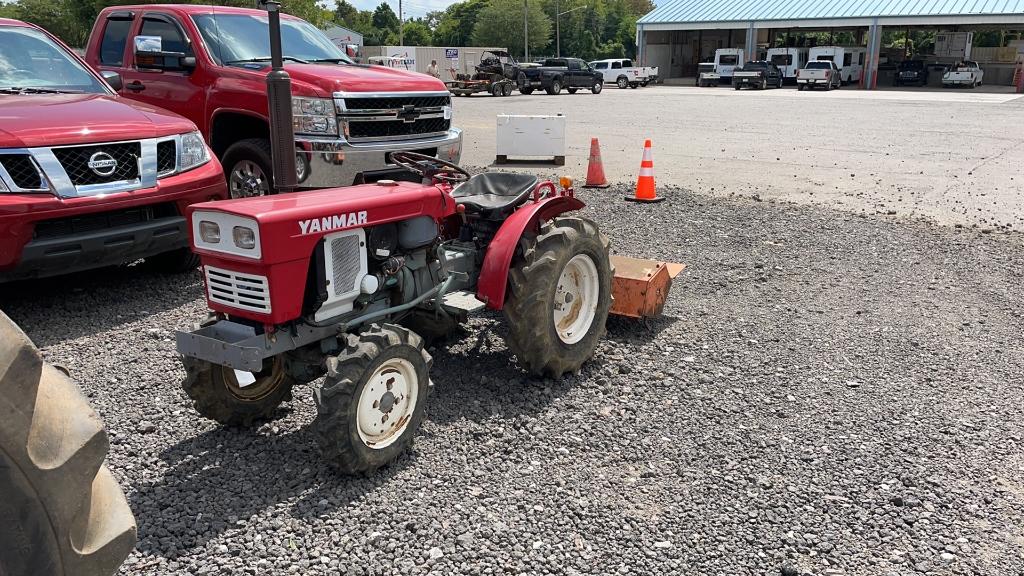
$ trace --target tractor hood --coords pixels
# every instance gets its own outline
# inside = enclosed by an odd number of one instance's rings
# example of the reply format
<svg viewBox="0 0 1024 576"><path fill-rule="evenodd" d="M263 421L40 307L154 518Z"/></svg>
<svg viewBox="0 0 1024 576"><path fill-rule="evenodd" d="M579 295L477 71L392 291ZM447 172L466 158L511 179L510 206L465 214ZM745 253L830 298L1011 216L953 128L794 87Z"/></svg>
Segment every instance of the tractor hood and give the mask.
<svg viewBox="0 0 1024 576"><path fill-rule="evenodd" d="M254 221L258 224L262 255L259 262L264 265L286 262L307 258L316 244L323 236L340 231L411 219L418 216L426 216L438 221L455 213L455 207L451 199L436 186L405 182L393 182L361 185L357 186L194 204L187 209L194 234L198 212L223 212ZM231 257L217 252L220 257ZM198 245L197 252L203 252Z"/></svg>
<svg viewBox="0 0 1024 576"><path fill-rule="evenodd" d="M308 64L286 63L285 68L291 77L293 85L305 84L328 96L336 92L444 92L448 89L441 80L417 72L380 66L334 64Z"/></svg>
<svg viewBox="0 0 1024 576"><path fill-rule="evenodd" d="M93 94L23 94L0 96L0 148L38 147L115 141L159 137L195 130L195 126L188 120L170 112L119 97Z"/></svg>

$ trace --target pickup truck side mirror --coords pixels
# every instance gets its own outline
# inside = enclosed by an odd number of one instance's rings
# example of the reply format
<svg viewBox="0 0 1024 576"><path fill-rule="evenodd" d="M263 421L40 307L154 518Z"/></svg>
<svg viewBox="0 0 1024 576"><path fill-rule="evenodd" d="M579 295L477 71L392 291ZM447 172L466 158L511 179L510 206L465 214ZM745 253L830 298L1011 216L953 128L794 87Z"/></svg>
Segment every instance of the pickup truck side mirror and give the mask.
<svg viewBox="0 0 1024 576"><path fill-rule="evenodd" d="M119 73L112 71L102 71L102 76L115 92L121 91L123 87L123 82L121 77Z"/></svg>

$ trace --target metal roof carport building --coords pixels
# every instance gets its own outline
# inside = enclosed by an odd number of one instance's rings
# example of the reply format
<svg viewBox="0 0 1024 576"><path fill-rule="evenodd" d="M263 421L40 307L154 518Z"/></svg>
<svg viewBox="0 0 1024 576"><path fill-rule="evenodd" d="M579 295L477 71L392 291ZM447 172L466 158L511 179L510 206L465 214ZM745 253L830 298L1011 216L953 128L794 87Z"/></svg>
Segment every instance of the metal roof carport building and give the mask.
<svg viewBox="0 0 1024 576"><path fill-rule="evenodd" d="M682 61L688 58L696 62L696 54L705 55L708 48L721 47L744 47L750 60L755 54L759 31L801 29L858 29L865 32L869 56L865 69L864 86L871 87L875 85L883 27L957 27L983 25L1024 27L1024 0L661 0L656 8L638 20L637 29L638 59L650 66L668 66L669 71L659 70L661 77L671 77ZM712 43L697 41L679 45L669 41L667 54L663 44L655 42L658 34L697 31L699 38L709 37Z"/></svg>

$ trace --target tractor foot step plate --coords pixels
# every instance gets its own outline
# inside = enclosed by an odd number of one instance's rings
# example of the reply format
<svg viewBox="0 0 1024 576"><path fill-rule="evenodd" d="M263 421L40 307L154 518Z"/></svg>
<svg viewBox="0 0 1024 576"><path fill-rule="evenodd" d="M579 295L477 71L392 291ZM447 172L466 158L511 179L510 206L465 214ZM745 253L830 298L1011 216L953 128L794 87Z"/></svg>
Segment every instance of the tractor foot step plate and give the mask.
<svg viewBox="0 0 1024 576"><path fill-rule="evenodd" d="M446 308L470 313L478 311L484 308L485 304L476 298L475 294L465 291L453 291L444 295L442 299L442 305Z"/></svg>

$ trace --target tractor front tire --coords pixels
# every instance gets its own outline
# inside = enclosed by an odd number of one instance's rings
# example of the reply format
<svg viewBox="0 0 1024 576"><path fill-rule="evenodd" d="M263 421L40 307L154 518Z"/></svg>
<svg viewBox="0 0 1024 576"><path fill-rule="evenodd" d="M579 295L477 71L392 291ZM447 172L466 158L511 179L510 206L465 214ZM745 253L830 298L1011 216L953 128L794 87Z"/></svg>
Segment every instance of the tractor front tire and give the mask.
<svg viewBox="0 0 1024 576"><path fill-rule="evenodd" d="M349 334L342 352L327 359L327 374L323 385L313 392L318 414L312 425L322 455L335 469L346 474L368 474L394 461L411 446L413 439L425 416L425 404L432 387L428 374L433 360L424 349L423 341L417 334L400 326L388 324L374 324L360 334Z"/></svg>
<svg viewBox="0 0 1024 576"><path fill-rule="evenodd" d="M62 372L45 362L24 333L0 312L0 497L0 574L7 576L106 576L115 572L134 547L136 539L135 521L120 487L103 463L108 449L108 440L101 421L73 382Z"/></svg>
<svg viewBox="0 0 1024 576"><path fill-rule="evenodd" d="M523 368L532 374L557 378L568 372L576 372L592 355L605 331L605 325L611 303L611 285L613 272L609 257L610 243L591 220L574 217L562 217L542 225L540 234L530 241L523 255L514 260L509 277L509 293L504 308L510 331L508 345Z"/></svg>
<svg viewBox="0 0 1024 576"><path fill-rule="evenodd" d="M259 421L272 419L281 403L291 399L291 389L295 382L285 369L283 357L279 356L265 360L263 371L257 373L237 372L231 368L188 357L182 357L187 376L182 386L192 401L198 414L226 426L248 427ZM254 379L243 386L238 377Z"/></svg>

